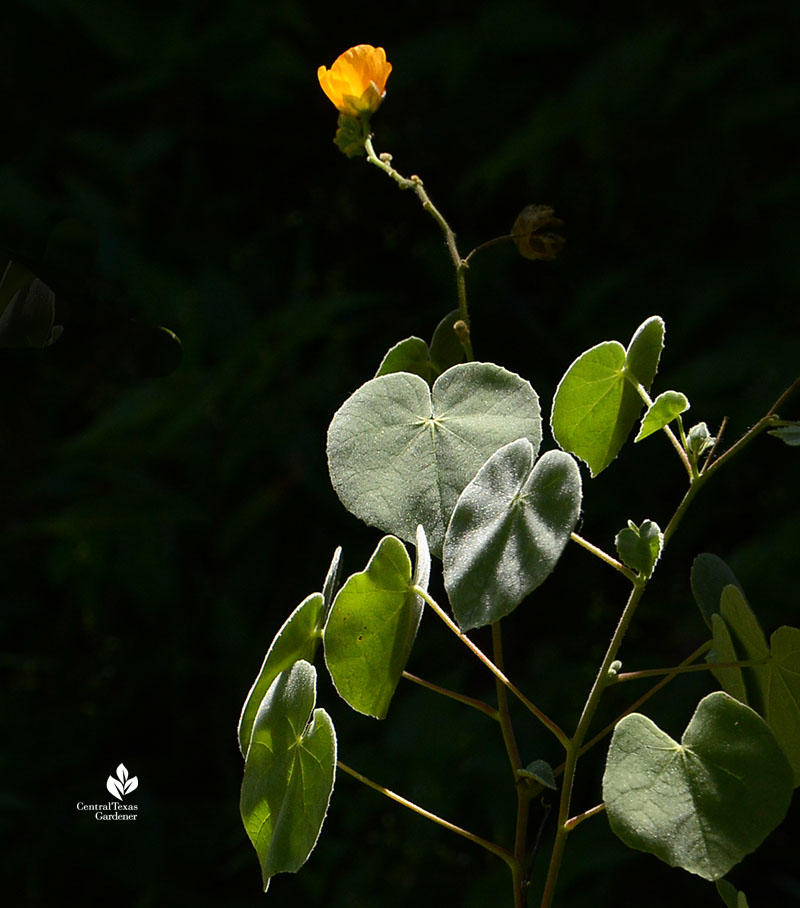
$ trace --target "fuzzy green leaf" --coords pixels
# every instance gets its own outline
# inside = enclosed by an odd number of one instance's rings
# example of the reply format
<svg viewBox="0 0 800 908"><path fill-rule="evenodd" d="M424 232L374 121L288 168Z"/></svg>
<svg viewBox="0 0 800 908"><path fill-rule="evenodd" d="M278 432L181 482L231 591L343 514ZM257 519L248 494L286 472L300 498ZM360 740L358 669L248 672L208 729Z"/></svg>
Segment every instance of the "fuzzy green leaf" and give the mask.
<svg viewBox="0 0 800 908"><path fill-rule="evenodd" d="M561 447L579 457L589 466L592 476L596 476L612 462L619 452L641 412L643 404L641 397L628 376L639 383L648 391L656 372L663 344L664 324L660 317L651 317L638 328L627 350L617 341L604 342L585 352L569 368L558 386L553 404L551 423L554 436Z"/></svg>
<svg viewBox="0 0 800 908"><path fill-rule="evenodd" d="M672 391L667 391L658 395L648 409L642 421L640 430L634 441L638 442L668 425L676 417L690 408L689 402L685 395L680 392Z"/></svg>
<svg viewBox="0 0 800 908"><path fill-rule="evenodd" d="M344 506L363 521L410 542L415 541L417 525L424 525L432 552L440 555L446 527L459 494L490 455L513 439L527 437L537 450L542 436L538 396L528 382L496 365L472 362L454 366L437 379L432 389L418 376L402 372L380 376L360 387L335 414L328 433L328 456L331 481Z"/></svg>
<svg viewBox="0 0 800 908"><path fill-rule="evenodd" d="M321 638L321 628L324 617L324 596L320 593L314 593L306 598L290 615L277 633L268 650L258 675L246 698L240 718L238 731L240 751L247 756L255 720L263 698L277 676L301 658L312 663Z"/></svg>
<svg viewBox="0 0 800 908"><path fill-rule="evenodd" d="M650 853L672 866L678 866L711 881L721 878L746 855L755 849L782 820L788 808L792 791L792 771L773 733L756 712L723 692L715 692L701 700L679 744L642 714L630 714L617 723L611 743L603 782L603 796L612 831L630 847Z"/></svg>
<svg viewBox="0 0 800 908"><path fill-rule="evenodd" d="M402 542L392 535L382 538L364 571L350 576L337 595L324 631L325 660L337 691L354 710L378 718L384 718L411 651L421 616L424 603L412 590L415 580L423 589L429 573L429 564L425 567L425 548L420 547L416 577L412 577L411 561Z"/></svg>
<svg viewBox="0 0 800 908"><path fill-rule="evenodd" d="M254 724L251 744L247 755L241 792L240 809L243 823L259 857L265 892L273 875L282 872L296 872L305 862L316 844L324 821L334 784L336 760L336 736L330 717L323 709L314 709L316 697L316 672L308 662L301 660L277 676L261 703Z"/></svg>
<svg viewBox="0 0 800 908"><path fill-rule="evenodd" d="M650 577L659 558L663 545L663 534L657 524L650 520L646 520L639 526L628 520L628 526L617 534L615 541L617 551L624 564L644 577Z"/></svg>
<svg viewBox="0 0 800 908"><path fill-rule="evenodd" d="M464 490L455 507L445 540L443 559L445 584L457 622L465 630L491 624L512 611L554 570L579 516L581 500L581 480L578 466L572 457L561 451L546 452L536 463L534 448L527 439L521 439L503 447L490 458Z"/></svg>

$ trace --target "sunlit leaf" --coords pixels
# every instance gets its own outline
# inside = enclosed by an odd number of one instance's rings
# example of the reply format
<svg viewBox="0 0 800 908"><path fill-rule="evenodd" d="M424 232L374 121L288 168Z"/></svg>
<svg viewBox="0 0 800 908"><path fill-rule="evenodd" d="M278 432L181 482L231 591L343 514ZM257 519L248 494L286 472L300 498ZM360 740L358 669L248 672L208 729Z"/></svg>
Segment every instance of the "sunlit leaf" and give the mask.
<svg viewBox="0 0 800 908"><path fill-rule="evenodd" d="M296 872L305 862L316 844L327 810L334 784L336 759L336 736L330 717L323 709L314 709L316 697L316 671L307 661L300 660L277 676L261 702L254 724L251 743L247 755L240 802L242 821L259 857L265 891L272 876L281 872Z"/></svg>
<svg viewBox="0 0 800 908"><path fill-rule="evenodd" d="M596 476L613 461L627 438L643 407L642 399L630 379L637 381L648 391L656 372L663 344L664 324L660 317L652 317L643 323L635 333L627 350L617 340L599 344L582 354L569 368L559 384L554 398L551 421L554 437L561 447L579 457L589 466L592 476Z"/></svg>
<svg viewBox="0 0 800 908"><path fill-rule="evenodd" d="M647 411L642 421L641 428L634 441L638 442L665 427L680 414L689 409L690 405L685 395L680 392L672 391L667 391L658 395Z"/></svg>
<svg viewBox="0 0 800 908"><path fill-rule="evenodd" d="M309 596L291 613L278 632L270 645L259 673L244 703L238 729L240 751L246 758L255 720L262 700L278 674L292 666L300 658L312 663L321 638L321 627L324 609L324 599L322 593L314 593Z"/></svg>
<svg viewBox="0 0 800 908"><path fill-rule="evenodd" d="M701 701L679 744L641 713L628 715L617 724L611 743L603 783L603 798L612 830L630 847L650 853L673 866L678 866L709 880L718 880L745 856L755 849L782 820L788 808L792 791L792 771L771 729L756 712L723 692L714 692Z"/></svg>
<svg viewBox="0 0 800 908"><path fill-rule="evenodd" d="M412 590L415 582L409 557L401 541L388 535L382 539L364 570L349 577L337 595L324 631L325 660L338 693L356 711L379 718L384 718L411 651L423 609L422 600ZM422 588L429 572L429 563L425 566L426 548L421 544L418 551L417 580Z"/></svg>
<svg viewBox="0 0 800 908"><path fill-rule="evenodd" d="M335 414L328 433L328 458L332 483L344 506L363 521L414 543L418 524L424 526L432 552L440 555L445 531L458 496L487 458L506 443L526 436L537 450L542 435L538 397L528 382L496 365L472 362L454 366L438 378L431 390L421 377L399 372L374 378L356 391Z"/></svg>
<svg viewBox="0 0 800 908"><path fill-rule="evenodd" d="M617 534L615 541L617 551L625 565L645 577L650 577L659 558L663 544L663 534L657 524L650 520L646 520L639 526L629 520L628 526Z"/></svg>
<svg viewBox="0 0 800 908"><path fill-rule="evenodd" d="M535 450L527 439L520 439L505 446L492 455L463 492L455 508L446 535L443 558L445 584L457 622L465 630L490 624L513 611L554 570L579 516L581 499L581 480L578 466L572 457L561 451L547 452L535 463Z"/></svg>

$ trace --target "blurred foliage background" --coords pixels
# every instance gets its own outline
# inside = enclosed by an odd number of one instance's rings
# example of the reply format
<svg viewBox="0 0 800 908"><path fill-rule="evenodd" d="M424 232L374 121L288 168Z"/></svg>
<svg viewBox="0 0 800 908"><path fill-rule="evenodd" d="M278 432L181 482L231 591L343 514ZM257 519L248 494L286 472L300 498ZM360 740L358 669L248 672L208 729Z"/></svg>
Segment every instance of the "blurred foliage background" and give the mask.
<svg viewBox="0 0 800 908"><path fill-rule="evenodd" d="M627 340L644 317L660 313L668 326L659 389L679 388L694 402L690 416L715 428L727 414L729 442L751 425L795 377L800 363L799 84L792 80L800 9L784 0L601 4L565 0L429 1L356 9L310 0L104 0L7 0L0 38L3 140L0 158L0 255L26 264L54 291L63 336L47 350L1 350L0 509L2 724L0 811L8 905L49 906L68 897L85 905L306 906L501 905L507 894L506 870L475 849L341 777L318 851L300 875L275 879L264 902L256 858L237 818L241 764L235 732L240 706L272 636L292 608L321 583L335 545L343 544L346 574L361 569L380 536L344 513L328 483L324 449L326 423L348 393L373 374L386 348L412 333L426 338L455 301L451 269L435 224L383 175L334 149L335 112L316 84L316 68L357 42L384 45L395 68L375 125L377 150L390 150L401 173L417 173L456 229L463 251L507 231L525 203L549 203L566 222L567 247L556 263L526 263L505 245L480 253L469 274L476 354L529 377L547 410L557 382L576 354L603 339ZM691 559L712 550L733 565L767 631L798 620L797 549L800 531L797 453L765 437L709 485L666 555L622 657L627 668L675 664L705 638L687 583ZM323 678L321 697L337 723L343 760L484 836L508 837L515 808L499 736L487 736L484 717L402 685L385 724L347 714ZM572 725L625 595L624 582L583 552L567 550L564 567L509 621L507 671L566 726ZM573 834L563 880L564 906L716 904L711 885L624 849L598 818ZM656 438L632 447L586 489L583 535L609 550L626 519L666 521L683 493L683 471L666 443ZM731 874L756 906L800 904L796 842L789 825ZM427 616L410 670L489 698L491 679ZM97 823L74 803L105 801L104 781L121 760L140 781L136 824ZM652 716L677 737L710 683L695 676L653 701ZM598 802L601 755L586 761L575 804L583 810ZM523 755L559 760L548 741L520 716ZM609 695L608 719L624 708L633 689Z"/></svg>

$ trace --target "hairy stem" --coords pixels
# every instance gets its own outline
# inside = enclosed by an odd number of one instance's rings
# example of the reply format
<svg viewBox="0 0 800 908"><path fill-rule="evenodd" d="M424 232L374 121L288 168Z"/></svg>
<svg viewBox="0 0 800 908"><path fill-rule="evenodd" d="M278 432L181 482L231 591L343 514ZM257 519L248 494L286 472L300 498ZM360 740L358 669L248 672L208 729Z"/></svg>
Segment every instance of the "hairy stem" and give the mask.
<svg viewBox="0 0 800 908"><path fill-rule="evenodd" d="M371 135L365 138L365 148L367 161L387 173L402 189L412 189L422 204L423 209L433 217L442 231L448 251L456 273L456 286L460 319L464 324L464 330L458 333L458 337L468 361L474 359L469 332L470 323L466 292L466 271L469 263L461 255L457 247L455 234L447 221L429 197L420 178L416 174L408 178L401 175L391 164L391 155L378 156L375 152Z"/></svg>
<svg viewBox="0 0 800 908"><path fill-rule="evenodd" d="M620 618L583 709L575 732L568 744L564 767L555 840L540 908L550 908L553 902L567 836L571 830L568 825L574 776L583 741L599 704L602 694L609 682L609 672L640 601L645 588L645 582L638 582L633 588Z"/></svg>
<svg viewBox="0 0 800 908"><path fill-rule="evenodd" d="M402 677L427 689L454 700L463 703L476 709L482 712L495 720L500 720L500 716L499 711L483 701L464 695L421 678L403 670Z"/></svg>
<svg viewBox="0 0 800 908"><path fill-rule="evenodd" d="M590 809L569 819L566 824L569 830L571 831L585 820L593 816L597 815L605 810L605 805L601 803Z"/></svg>
<svg viewBox="0 0 800 908"><path fill-rule="evenodd" d="M730 662L683 665L666 668L642 670L616 674L613 683L618 683L636 680L649 677L656 677L660 675L668 675L672 678L678 675L693 672L742 667L753 667L765 665L768 660L743 660Z"/></svg>
<svg viewBox="0 0 800 908"><path fill-rule="evenodd" d="M632 583L636 583L637 577L635 573L619 561L598 547L594 545L573 531L570 535L570 539L622 574Z"/></svg>
<svg viewBox="0 0 800 908"><path fill-rule="evenodd" d="M505 686L539 721L546 726L566 749L569 744L569 739L562 729L531 702L505 675L458 627L455 623L430 595L427 591L416 585L411 589L414 593L422 598L445 624L461 641Z"/></svg>
<svg viewBox="0 0 800 908"><path fill-rule="evenodd" d="M578 756L582 756L613 731L617 724L626 716L634 712L639 708L660 690L673 680L679 673L681 668L694 662L707 652L712 646L711 641L706 641L667 676L663 678L640 697L603 729L581 746ZM554 769L554 775L557 777L563 773L566 766L562 765Z"/></svg>
<svg viewBox="0 0 800 908"><path fill-rule="evenodd" d="M517 862L513 855L506 849L444 819L377 783L338 760L337 767L362 783L399 804L442 827L467 839L499 857L509 865L513 873Z"/></svg>
<svg viewBox="0 0 800 908"><path fill-rule="evenodd" d="M516 861L516 873L512 868L515 908L524 908L527 882L524 877L524 872L527 830L530 800L526 786L518 774L522 764L511 720L506 686L496 677L496 688L500 721L505 745L514 780L517 802L514 853ZM494 663L502 671L504 667L502 636L500 621L491 624Z"/></svg>

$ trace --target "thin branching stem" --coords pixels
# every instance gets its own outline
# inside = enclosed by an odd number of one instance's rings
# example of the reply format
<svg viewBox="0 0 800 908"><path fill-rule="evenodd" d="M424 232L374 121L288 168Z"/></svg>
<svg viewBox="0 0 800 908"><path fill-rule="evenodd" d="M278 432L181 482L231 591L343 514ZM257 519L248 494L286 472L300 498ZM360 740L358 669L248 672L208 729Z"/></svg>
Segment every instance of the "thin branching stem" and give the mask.
<svg viewBox="0 0 800 908"><path fill-rule="evenodd" d="M526 786L519 774L522 764L511 719L506 686L496 676L495 680L499 714L503 737L514 781L517 801L514 854L516 861L516 867L512 868L515 908L524 908L526 884L524 876L527 830L530 801ZM504 664L501 624L498 620L491 625L494 663L502 672Z"/></svg>
<svg viewBox="0 0 800 908"><path fill-rule="evenodd" d="M500 719L499 711L490 705L481 700L464 695L457 692L421 678L404 670L402 674L402 677L416 684L441 695L472 707L482 712L494 720L499 721Z"/></svg>
<svg viewBox="0 0 800 908"><path fill-rule="evenodd" d="M651 677L656 677L662 675L668 675L674 677L680 674L702 671L710 671L722 669L764 666L768 660L761 660L744 660L721 663L715 663L697 664L676 666L668 668L650 669L621 673L617 674L614 679L614 683L621 683Z"/></svg>
<svg viewBox="0 0 800 908"><path fill-rule="evenodd" d="M712 641L706 641L684 660L674 671L654 685L604 728L581 746L578 756L582 756L612 732L618 723L626 716L636 711L655 694L673 680L679 674L682 667L693 663L707 652L712 646ZM563 764L554 769L554 776L559 777L564 771L565 765Z"/></svg>
<svg viewBox="0 0 800 908"><path fill-rule="evenodd" d="M506 687L541 723L546 726L566 749L569 743L569 739L563 730L552 720L532 703L478 647L463 633L449 616L430 595L427 591L416 585L411 589L416 595L420 596L451 631Z"/></svg>
<svg viewBox="0 0 800 908"><path fill-rule="evenodd" d="M569 819L566 824L567 828L571 831L586 819L601 813L605 810L605 804L601 803L590 809Z"/></svg>
<svg viewBox="0 0 800 908"><path fill-rule="evenodd" d="M387 173L402 189L412 189L422 204L423 209L433 217L442 231L448 251L455 270L459 315L466 329L458 335L468 361L474 359L469 332L470 323L466 291L466 272L469 263L461 255L457 247L455 234L447 221L431 200L420 177L415 174L408 178L401 175L391 164L391 155L377 155L373 147L371 134L365 138L365 149L368 162Z"/></svg>
<svg viewBox="0 0 800 908"><path fill-rule="evenodd" d="M337 763L338 768L367 786L399 804L442 827L467 839L499 857L509 865L513 873L516 861L513 855L506 849L442 818L377 783L338 760Z"/></svg>
<svg viewBox="0 0 800 908"><path fill-rule="evenodd" d="M570 532L570 539L622 574L632 583L636 583L637 579L637 575L622 563L598 547L588 541L575 532Z"/></svg>
<svg viewBox="0 0 800 908"><path fill-rule="evenodd" d="M605 689L609 682L609 672L640 601L645 588L645 582L637 582L633 587L608 647L580 717L575 733L568 743L564 767L555 840L540 908L550 908L553 902L567 837L570 831L568 824L574 778L582 744Z"/></svg>

